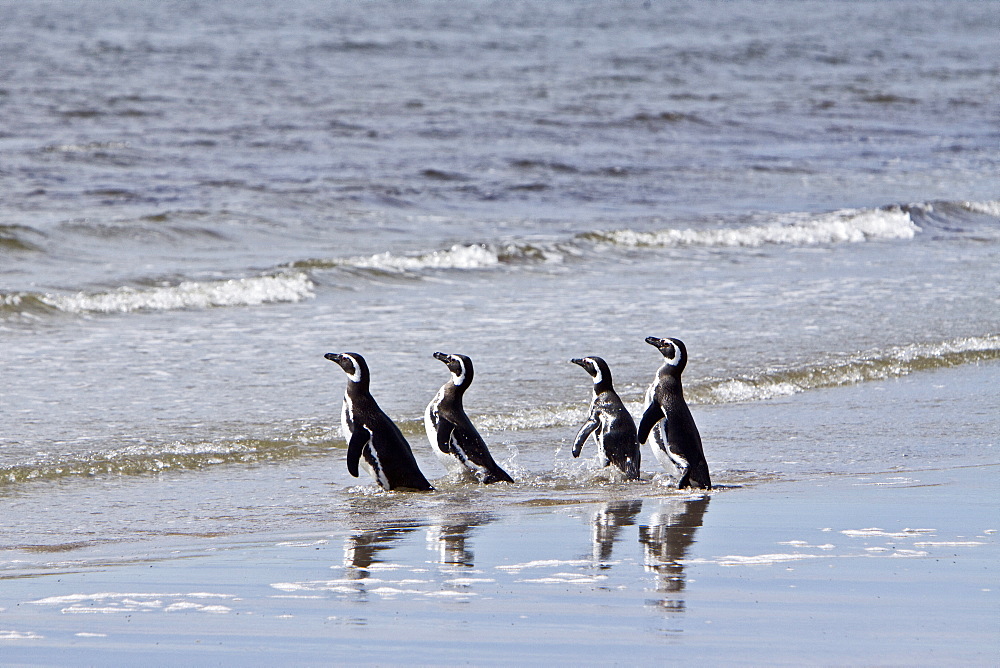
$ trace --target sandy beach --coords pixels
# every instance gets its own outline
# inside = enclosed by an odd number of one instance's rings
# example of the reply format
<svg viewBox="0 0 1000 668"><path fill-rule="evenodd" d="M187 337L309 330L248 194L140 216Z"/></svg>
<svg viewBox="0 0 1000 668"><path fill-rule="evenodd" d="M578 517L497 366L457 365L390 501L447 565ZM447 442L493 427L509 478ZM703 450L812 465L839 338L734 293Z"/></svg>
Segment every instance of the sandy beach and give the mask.
<svg viewBox="0 0 1000 668"><path fill-rule="evenodd" d="M983 444L985 452L933 465L901 466L849 475L813 473L741 480L736 470L721 476L719 488L708 495L674 492L655 481L632 485L606 483L569 495L511 488L478 498L469 490L442 492L440 498L356 491L353 520L345 526L315 514L312 529L156 536L145 540L41 546L4 552L0 631L5 665L392 664L632 664L638 661L685 661L737 665L989 665L997 659L1000 601L996 578L1000 462L991 461L992 444ZM705 416L706 429L721 439L737 436L736 423L790 416L821 427L837 405L856 403L854 437L875 446L933 438L918 424L893 434L875 435L875 415L903 404L914 387L933 382L941 405L966 399L964 452L996 418L976 406L990 403L1000 366L994 364L941 371L889 382L837 389L777 401L735 405ZM278 486L284 473L277 467L258 467ZM832 430L827 448L844 436ZM882 397L881 403L859 401L866 395Z"/></svg>

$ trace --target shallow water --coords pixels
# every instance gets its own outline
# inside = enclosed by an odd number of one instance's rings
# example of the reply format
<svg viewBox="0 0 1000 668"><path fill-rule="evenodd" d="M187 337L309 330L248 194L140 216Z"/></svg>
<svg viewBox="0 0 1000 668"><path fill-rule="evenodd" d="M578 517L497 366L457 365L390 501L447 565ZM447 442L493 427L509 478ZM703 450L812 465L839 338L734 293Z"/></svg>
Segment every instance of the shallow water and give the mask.
<svg viewBox="0 0 1000 668"><path fill-rule="evenodd" d="M622 656L746 664L926 664L928 659L987 663L994 649L996 615L1000 610L992 570L998 556L996 426L996 390L977 405L978 388L999 388L994 365L947 370L866 385L867 398L851 387L721 408L706 423L723 442L737 438L747 424L771 422L771 438L792 434L827 452L854 445L872 459L889 456L885 445L938 443L937 464L895 456L895 466L840 476L781 462L784 473L765 476L727 470L720 475L731 482L707 494L677 492L654 482L601 484L584 476L544 477L510 486L447 488L436 494L374 493L339 489L302 469L290 479L286 464L213 469L211 489L186 474L158 476L154 498L124 492L104 501L132 514L144 538L106 543L106 529L72 543L3 550L0 638L8 660L33 664L66 662L70 650L83 662L109 660L233 663L256 651L299 663L383 664L417 656L425 663L502 664L512 656L532 662L620 661ZM947 410L953 436L946 441L918 418L929 411L913 396L916 385L935 387L935 405L964 404L967 412ZM889 434L878 428L883 414L898 411L908 427ZM227 491L235 510L229 518L207 515ZM755 455L781 446L760 438ZM94 512L69 521L101 522ZM564 450L555 457L565 468L572 460ZM847 406L855 420L838 421ZM154 507L161 517L142 516Z"/></svg>

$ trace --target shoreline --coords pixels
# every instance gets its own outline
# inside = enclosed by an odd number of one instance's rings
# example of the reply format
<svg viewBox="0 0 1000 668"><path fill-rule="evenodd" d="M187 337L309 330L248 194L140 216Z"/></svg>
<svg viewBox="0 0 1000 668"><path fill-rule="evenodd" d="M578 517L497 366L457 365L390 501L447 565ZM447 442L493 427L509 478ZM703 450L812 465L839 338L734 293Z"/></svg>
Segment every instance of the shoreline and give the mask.
<svg viewBox="0 0 1000 668"><path fill-rule="evenodd" d="M98 663L228 665L259 655L297 665L416 663L497 665L511 662L567 664L678 660L741 665L873 665L988 664L997 657L1000 590L995 584L1000 554L1000 463L995 455L997 364L934 371L912 377L697 411L723 484L709 494L677 492L651 482L623 485L542 476L532 484L500 489L460 486L432 495L384 494L331 481L331 464L309 461L122 480L113 486L55 485L8 497L11 527L30 537L34 547L0 551L0 647L9 665L90 665ZM540 459L532 467L586 467L570 459L566 448L543 449L556 436L549 432L521 432L516 438ZM816 454L807 462L787 461L781 439L808 439ZM61 520L45 514L45 490L79 509ZM830 470L830 457L849 458L849 470ZM105 514L111 534L96 533ZM222 497L239 506L226 516Z"/></svg>

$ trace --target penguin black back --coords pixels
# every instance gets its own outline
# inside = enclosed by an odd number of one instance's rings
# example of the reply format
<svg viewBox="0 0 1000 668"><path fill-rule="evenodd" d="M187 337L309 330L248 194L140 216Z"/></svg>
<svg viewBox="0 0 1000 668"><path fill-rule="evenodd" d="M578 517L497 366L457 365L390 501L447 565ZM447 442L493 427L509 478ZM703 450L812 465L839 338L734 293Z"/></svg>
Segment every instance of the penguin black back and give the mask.
<svg viewBox="0 0 1000 668"><path fill-rule="evenodd" d="M387 490L402 489L429 491L433 489L420 470L409 444L395 423L384 413L370 393L370 375L367 363L361 355L356 353L327 353L325 358L338 364L349 375L341 417L342 434L348 443L347 463L349 473L356 478L359 474L359 464L363 465L382 488Z"/></svg>
<svg viewBox="0 0 1000 668"><path fill-rule="evenodd" d="M456 473L471 474L484 484L496 482L514 482L510 475L495 462L485 442L466 413L464 407L464 396L474 377L474 367L469 356L436 352L434 357L448 366L452 376L440 389L425 410L425 430L432 450L448 470Z"/></svg>
<svg viewBox="0 0 1000 668"><path fill-rule="evenodd" d="M710 473L704 455L700 434L683 396L681 375L686 367L688 357L686 347L680 339L647 337L646 342L659 350L664 360L646 394L646 407L638 428L638 438L643 444L653 435L652 447L654 454L664 467L676 468L679 474L678 488L692 487L711 489Z"/></svg>
<svg viewBox="0 0 1000 668"><path fill-rule="evenodd" d="M641 455L637 438L634 420L613 388L613 382L610 369L605 360L599 357L590 356L569 361L584 368L593 378L593 396L587 420L578 433L574 443L573 456L578 457L587 438L593 433L601 452L604 465L612 464L622 472L629 479L639 479Z"/></svg>

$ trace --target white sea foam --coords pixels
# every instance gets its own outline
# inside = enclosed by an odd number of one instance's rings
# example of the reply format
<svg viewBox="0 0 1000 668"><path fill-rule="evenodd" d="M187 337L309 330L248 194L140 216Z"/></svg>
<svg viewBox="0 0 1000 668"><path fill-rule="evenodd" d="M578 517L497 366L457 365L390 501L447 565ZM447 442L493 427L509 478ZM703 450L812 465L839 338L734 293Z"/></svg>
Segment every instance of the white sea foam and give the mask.
<svg viewBox="0 0 1000 668"><path fill-rule="evenodd" d="M496 566L495 569L510 571L518 571L529 568L537 568L567 566L583 566L590 565L591 562L584 560L538 560L519 564L501 565Z"/></svg>
<svg viewBox="0 0 1000 668"><path fill-rule="evenodd" d="M217 614L229 613L232 608L218 604L205 604L191 601L186 599L203 599L207 598L236 599L233 595L198 592L185 594L179 593L126 593L102 592L93 594L73 594L61 596L46 597L32 602L37 605L47 605L62 606L60 611L64 614L111 614L158 611L170 612L183 610Z"/></svg>
<svg viewBox="0 0 1000 668"><path fill-rule="evenodd" d="M799 548L811 548L827 550L834 549L836 546L832 544L812 545L807 542L809 541L795 540L783 541L777 544L786 545Z"/></svg>
<svg viewBox="0 0 1000 668"><path fill-rule="evenodd" d="M381 580L373 579L366 579L362 581L349 579L337 579L335 580L296 582L272 583L270 587L286 592L298 592L323 591L337 593L356 593L358 590L358 583L361 582L368 584L381 582ZM288 599L287 595L279 597Z"/></svg>
<svg viewBox="0 0 1000 668"><path fill-rule="evenodd" d="M884 380L904 376L918 370L944 367L987 359L994 359L1000 356L1000 335L989 335L980 337L967 337L936 343L922 343L890 348L886 350L858 354L846 361L771 372L758 376L712 381L692 388L691 399L697 403L731 403L764 400L791 395L812 389L850 385L870 381Z"/></svg>
<svg viewBox="0 0 1000 668"><path fill-rule="evenodd" d="M62 311L73 313L125 313L145 310L154 311L207 308L225 306L248 306L279 302L296 302L313 297L315 286L304 272L295 272L246 278L207 282L187 281L177 285L140 289L124 287L109 292L99 293L80 292L68 295L47 294L39 299L45 303Z"/></svg>
<svg viewBox="0 0 1000 668"><path fill-rule="evenodd" d="M577 406L572 407L548 407L537 409L529 409L519 410L507 415L484 415L477 419L477 425L484 430L491 431L513 431L529 429L540 429L571 424L582 421L586 418L586 410Z"/></svg>
<svg viewBox="0 0 1000 668"><path fill-rule="evenodd" d="M977 213L981 213L1000 218L1000 201L987 201L983 202L963 202L963 207L968 210Z"/></svg>
<svg viewBox="0 0 1000 668"><path fill-rule="evenodd" d="M803 391L803 387L794 383L785 381L763 382L740 379L731 379L719 383L711 387L710 392L714 403L738 403L752 401L766 400L778 397L787 396Z"/></svg>
<svg viewBox="0 0 1000 668"><path fill-rule="evenodd" d="M608 579L608 575L592 575L581 573L556 573L551 576L545 577L525 579L519 580L519 582L529 583L552 584L593 584L600 581Z"/></svg>
<svg viewBox="0 0 1000 668"><path fill-rule="evenodd" d="M914 529L906 528L897 532L892 532L886 531L880 528L866 528L857 530L844 530L840 533L850 537L880 537L903 538L912 538L935 533L936 529Z"/></svg>
<svg viewBox="0 0 1000 668"><path fill-rule="evenodd" d="M751 555L729 555L708 559L700 559L684 560L679 563L686 564L716 564L722 566L764 566L810 559L819 558L824 555L819 555L804 553L775 553L771 554Z"/></svg>
<svg viewBox="0 0 1000 668"><path fill-rule="evenodd" d="M474 578L466 577L464 578L453 578L445 581L446 584L461 586L468 586L481 583L492 583L496 581L491 578Z"/></svg>
<svg viewBox="0 0 1000 668"><path fill-rule="evenodd" d="M454 245L449 249L418 255L400 255L388 252L378 254L367 257L358 257L345 260L343 264L359 268L396 272L418 271L428 269L479 269L493 267L500 263L499 254L495 250L480 244L471 245Z"/></svg>
<svg viewBox="0 0 1000 668"><path fill-rule="evenodd" d="M25 632L13 630L4 630L0 629L0 640L31 640L42 639L45 637L35 632Z"/></svg>
<svg viewBox="0 0 1000 668"><path fill-rule="evenodd" d="M879 209L843 210L821 215L787 214L780 220L764 225L711 229L671 229L649 232L642 232L628 229L605 232L593 236L622 246L643 247L707 246L712 247L757 247L765 245L811 245L841 243L852 243L876 240L912 239L920 229L912 220L908 212L897 208Z"/></svg>

